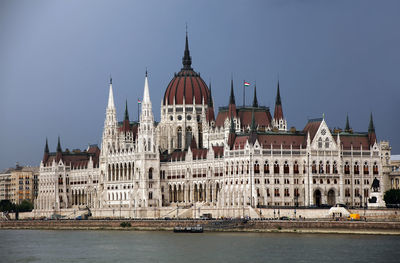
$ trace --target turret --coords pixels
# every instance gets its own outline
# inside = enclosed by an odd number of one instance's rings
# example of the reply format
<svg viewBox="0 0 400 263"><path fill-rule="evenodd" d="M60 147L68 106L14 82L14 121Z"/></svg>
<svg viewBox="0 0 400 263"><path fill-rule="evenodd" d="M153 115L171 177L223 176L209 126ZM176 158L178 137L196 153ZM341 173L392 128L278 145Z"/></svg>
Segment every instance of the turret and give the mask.
<svg viewBox="0 0 400 263"><path fill-rule="evenodd" d="M286 131L287 129L287 123L285 119L284 118L282 107L281 97L280 96L280 91L279 82L278 80L277 88L277 92L275 104L274 116L273 123L273 127L281 131Z"/></svg>

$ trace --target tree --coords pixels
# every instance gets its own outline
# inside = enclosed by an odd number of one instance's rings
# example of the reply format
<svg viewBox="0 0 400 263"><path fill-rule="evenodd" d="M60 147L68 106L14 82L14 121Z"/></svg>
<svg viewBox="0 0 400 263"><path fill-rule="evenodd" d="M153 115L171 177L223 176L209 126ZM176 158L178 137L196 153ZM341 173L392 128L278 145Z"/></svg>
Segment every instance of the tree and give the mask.
<svg viewBox="0 0 400 263"><path fill-rule="evenodd" d="M34 207L32 202L31 202L27 200L24 200L20 203L22 204L17 205L17 208L19 212L28 212L32 211Z"/></svg>
<svg viewBox="0 0 400 263"><path fill-rule="evenodd" d="M15 204L12 203L8 200L1 200L0 203L0 211L2 212L6 212L15 211Z"/></svg>
<svg viewBox="0 0 400 263"><path fill-rule="evenodd" d="M384 195L384 200L386 204L386 206L396 206L400 205L400 189L392 189L387 191L386 191Z"/></svg>

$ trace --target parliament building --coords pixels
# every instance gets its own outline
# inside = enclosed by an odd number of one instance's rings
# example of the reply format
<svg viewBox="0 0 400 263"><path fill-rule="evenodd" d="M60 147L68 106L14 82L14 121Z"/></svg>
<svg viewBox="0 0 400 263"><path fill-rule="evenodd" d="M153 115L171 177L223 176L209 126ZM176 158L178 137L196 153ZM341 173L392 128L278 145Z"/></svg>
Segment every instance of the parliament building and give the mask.
<svg viewBox="0 0 400 263"><path fill-rule="evenodd" d="M284 114L278 81L274 112L259 104L255 86L252 106L237 106L232 80L230 84L230 94L227 106L219 108L216 116L213 101L211 83L208 87L198 72L193 70L187 35L181 70L173 76L166 89L161 104L160 122L154 121L147 71L145 77L139 122L130 121L127 104L122 122L118 120L114 103L112 78L109 83L109 94L105 117L101 148L92 144L85 150L63 150L59 138L56 152L50 152L46 141L43 159L40 164L38 197L35 203L35 213L46 215L57 213L74 214L88 208L95 217L199 217L201 213L208 213L215 217L238 217L243 216L262 217L263 209L298 207L332 206L339 203L357 207L384 207L383 195L390 170L390 147L387 141L378 142L371 113L367 132L356 132L351 129L348 118L344 129L331 129L324 118L310 119L301 130L289 128Z"/></svg>

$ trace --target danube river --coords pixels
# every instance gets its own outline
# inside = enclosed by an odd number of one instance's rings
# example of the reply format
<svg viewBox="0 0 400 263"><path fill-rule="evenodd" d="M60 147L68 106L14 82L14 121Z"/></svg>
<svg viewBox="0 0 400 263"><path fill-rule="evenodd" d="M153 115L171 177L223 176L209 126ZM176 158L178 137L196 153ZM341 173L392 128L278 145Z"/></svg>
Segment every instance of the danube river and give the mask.
<svg viewBox="0 0 400 263"><path fill-rule="evenodd" d="M400 236L362 235L265 233L215 233L192 234L165 232L127 231L114 231L20 230L0 230L0 262L145 262L399 262L400 254Z"/></svg>

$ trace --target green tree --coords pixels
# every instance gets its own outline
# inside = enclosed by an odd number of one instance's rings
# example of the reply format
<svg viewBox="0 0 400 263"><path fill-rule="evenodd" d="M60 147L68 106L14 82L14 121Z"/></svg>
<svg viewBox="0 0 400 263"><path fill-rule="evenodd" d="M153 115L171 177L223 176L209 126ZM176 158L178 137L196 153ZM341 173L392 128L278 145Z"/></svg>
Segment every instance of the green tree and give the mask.
<svg viewBox="0 0 400 263"><path fill-rule="evenodd" d="M32 211L34 207L32 202L31 202L27 200L24 200L20 203L22 204L17 205L17 208L19 212L28 212Z"/></svg>
<svg viewBox="0 0 400 263"><path fill-rule="evenodd" d="M0 203L0 211L2 212L6 212L15 211L15 204L12 203L8 200L1 200Z"/></svg>
<svg viewBox="0 0 400 263"><path fill-rule="evenodd" d="M387 191L386 191L384 195L384 200L387 206L394 205L399 205L400 203L400 189L392 189Z"/></svg>

